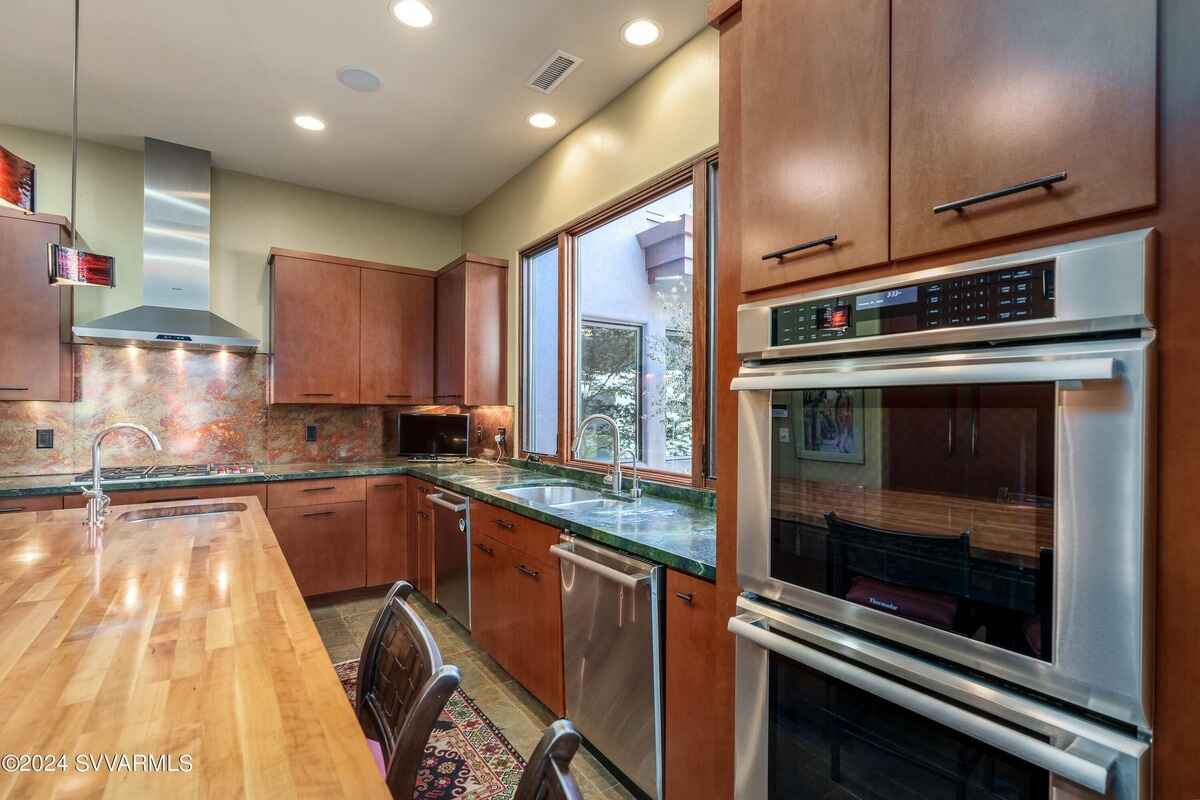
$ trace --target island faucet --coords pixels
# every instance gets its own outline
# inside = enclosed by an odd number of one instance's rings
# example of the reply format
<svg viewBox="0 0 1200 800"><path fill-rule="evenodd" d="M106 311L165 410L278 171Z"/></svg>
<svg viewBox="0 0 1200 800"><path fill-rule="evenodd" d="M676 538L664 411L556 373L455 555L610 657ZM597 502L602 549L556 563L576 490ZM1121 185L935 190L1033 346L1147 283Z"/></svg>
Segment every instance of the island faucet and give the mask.
<svg viewBox="0 0 1200 800"><path fill-rule="evenodd" d="M158 437L146 427L131 423L116 423L96 433L92 446L92 488L83 490L83 495L88 498L87 511L87 519L84 524L88 527L88 549L95 549L98 543L99 529L103 527L104 518L111 500L101 489L101 446L104 439L115 431L124 429L135 430L145 435L150 441L155 451L161 451L162 447Z"/></svg>
<svg viewBox="0 0 1200 800"><path fill-rule="evenodd" d="M616 422L609 416L602 414L592 414L580 422L572 450L573 455L578 456L578 452L584 434L589 425L594 422L601 422L606 424L612 429L613 441L613 450L612 473L609 479L612 483L614 491L620 494L622 487L622 472L620 438L619 430Z"/></svg>

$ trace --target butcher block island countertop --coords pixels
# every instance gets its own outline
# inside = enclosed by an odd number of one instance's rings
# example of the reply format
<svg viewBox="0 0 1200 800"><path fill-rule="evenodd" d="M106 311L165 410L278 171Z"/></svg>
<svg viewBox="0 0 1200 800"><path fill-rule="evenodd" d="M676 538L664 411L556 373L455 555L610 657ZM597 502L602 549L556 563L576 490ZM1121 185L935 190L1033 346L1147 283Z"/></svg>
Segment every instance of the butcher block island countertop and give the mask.
<svg viewBox="0 0 1200 800"><path fill-rule="evenodd" d="M9 758L0 772L0 798L34 796L216 798L389 798L387 789L262 509L254 497L221 500L231 511L135 521L138 512L160 509L163 504L123 507L110 511L100 550L87 552L82 510L0 515L0 753L66 756L44 773L12 771ZM130 758L114 770L93 767L90 758ZM138 770L134 755L149 756L167 772ZM214 501L199 500L173 506L213 506Z"/></svg>

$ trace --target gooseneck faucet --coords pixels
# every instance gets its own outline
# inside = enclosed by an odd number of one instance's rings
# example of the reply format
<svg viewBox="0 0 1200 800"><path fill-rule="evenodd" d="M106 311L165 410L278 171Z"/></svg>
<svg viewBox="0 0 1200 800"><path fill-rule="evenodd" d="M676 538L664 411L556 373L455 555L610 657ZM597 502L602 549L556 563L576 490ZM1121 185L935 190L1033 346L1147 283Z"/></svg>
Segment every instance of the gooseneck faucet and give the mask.
<svg viewBox="0 0 1200 800"><path fill-rule="evenodd" d="M99 530L103 527L104 519L111 499L103 493L101 485L101 444L107 436L116 431L126 429L137 431L145 435L151 443L155 451L161 451L162 447L158 437L146 427L131 423L116 423L96 433L92 446L92 489L83 489L83 495L88 498L87 510L88 544L89 549L95 549L98 543Z"/></svg>
<svg viewBox="0 0 1200 800"><path fill-rule="evenodd" d="M580 422L575 440L572 447L572 453L577 456L585 431L592 422L600 422L608 425L612 431L613 441L612 474L610 478L614 492L620 493L622 488L622 474L620 438L618 426L614 419L607 415L601 414L592 414Z"/></svg>

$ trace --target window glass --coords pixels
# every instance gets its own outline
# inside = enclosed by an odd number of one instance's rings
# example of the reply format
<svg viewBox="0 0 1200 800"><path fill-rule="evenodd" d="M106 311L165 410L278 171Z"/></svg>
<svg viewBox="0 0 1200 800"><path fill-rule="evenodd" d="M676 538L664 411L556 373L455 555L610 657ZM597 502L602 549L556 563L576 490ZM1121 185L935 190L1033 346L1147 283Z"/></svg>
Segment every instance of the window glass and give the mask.
<svg viewBox="0 0 1200 800"><path fill-rule="evenodd" d="M577 312L576 425L591 413L607 413L617 421L627 461L635 456L642 467L690 475L692 454L693 294L693 189L690 183L576 238L576 306ZM580 447L579 458L609 462L612 452L611 434L602 425L591 426Z"/></svg>
<svg viewBox="0 0 1200 800"><path fill-rule="evenodd" d="M524 348L522 431L524 451L543 455L556 455L558 451L558 406L559 328L558 295L559 287L558 248L553 246L524 258L523 338Z"/></svg>

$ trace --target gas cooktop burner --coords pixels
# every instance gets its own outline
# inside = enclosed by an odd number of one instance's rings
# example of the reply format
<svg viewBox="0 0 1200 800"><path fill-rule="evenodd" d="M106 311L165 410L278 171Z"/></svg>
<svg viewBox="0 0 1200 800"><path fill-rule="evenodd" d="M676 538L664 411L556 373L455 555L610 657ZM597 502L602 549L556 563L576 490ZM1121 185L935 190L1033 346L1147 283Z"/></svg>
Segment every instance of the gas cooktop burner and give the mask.
<svg viewBox="0 0 1200 800"><path fill-rule="evenodd" d="M263 475L252 463L235 463L233 464L206 464L122 467L103 468L101 472L102 483L136 482L206 477L228 475ZM73 484L90 484L92 479L91 471L74 476Z"/></svg>

